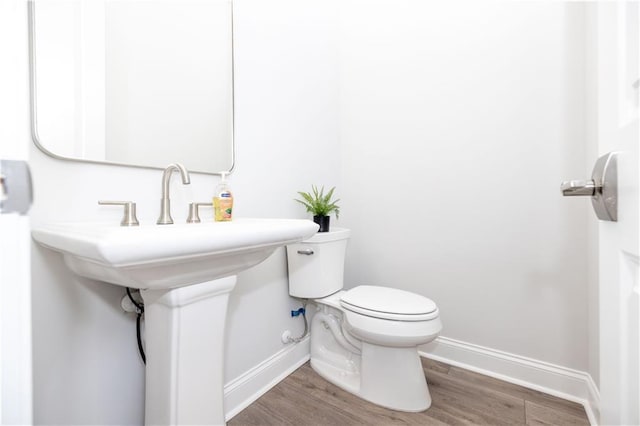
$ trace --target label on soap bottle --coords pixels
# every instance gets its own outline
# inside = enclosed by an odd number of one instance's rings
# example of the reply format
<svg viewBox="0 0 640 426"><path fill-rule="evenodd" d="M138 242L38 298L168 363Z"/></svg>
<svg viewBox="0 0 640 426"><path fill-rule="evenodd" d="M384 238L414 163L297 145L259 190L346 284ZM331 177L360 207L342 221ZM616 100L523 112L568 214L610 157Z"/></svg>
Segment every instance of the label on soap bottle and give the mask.
<svg viewBox="0 0 640 426"><path fill-rule="evenodd" d="M233 198L231 192L224 192L214 198L213 200L215 221L232 221Z"/></svg>

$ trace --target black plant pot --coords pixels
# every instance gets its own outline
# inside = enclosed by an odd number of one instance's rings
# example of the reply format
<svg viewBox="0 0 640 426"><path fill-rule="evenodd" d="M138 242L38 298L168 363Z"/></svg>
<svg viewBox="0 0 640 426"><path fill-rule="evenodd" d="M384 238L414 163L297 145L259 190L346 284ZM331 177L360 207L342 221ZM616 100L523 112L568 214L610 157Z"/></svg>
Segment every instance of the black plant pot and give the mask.
<svg viewBox="0 0 640 426"><path fill-rule="evenodd" d="M330 226L330 216L314 216L313 219L315 223L319 224L320 227L318 232L329 232Z"/></svg>

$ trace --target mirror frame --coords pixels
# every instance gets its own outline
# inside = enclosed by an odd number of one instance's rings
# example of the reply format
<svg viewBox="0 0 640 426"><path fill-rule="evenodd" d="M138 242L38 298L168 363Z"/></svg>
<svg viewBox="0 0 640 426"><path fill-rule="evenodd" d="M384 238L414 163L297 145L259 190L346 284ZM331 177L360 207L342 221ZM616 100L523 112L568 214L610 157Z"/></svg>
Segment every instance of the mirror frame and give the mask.
<svg viewBox="0 0 640 426"><path fill-rule="evenodd" d="M93 160L61 156L50 151L44 147L38 134L37 119L37 93L36 70L36 36L35 19L36 9L35 0L28 0L29 49L29 73L30 95L30 122L31 134L33 142L42 152L51 157L59 160L95 164L130 167L157 170L165 169L161 167ZM235 131L235 50L234 27L234 17L233 0L229 0L231 11L231 118L231 165L229 169L214 172L195 170L189 170L190 173L197 173L211 175L231 174L234 170L236 162Z"/></svg>

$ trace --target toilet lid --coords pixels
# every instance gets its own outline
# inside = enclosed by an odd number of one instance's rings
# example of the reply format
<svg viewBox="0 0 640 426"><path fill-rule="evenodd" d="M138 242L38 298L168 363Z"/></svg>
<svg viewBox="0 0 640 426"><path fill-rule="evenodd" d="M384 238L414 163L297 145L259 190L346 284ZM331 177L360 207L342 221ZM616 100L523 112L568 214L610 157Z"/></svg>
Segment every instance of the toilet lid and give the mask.
<svg viewBox="0 0 640 426"><path fill-rule="evenodd" d="M369 316L386 319L410 321L419 321L433 319L437 314L437 307L435 303L426 297L410 292L392 288L373 286L359 286L345 292L341 298L341 305L346 309Z"/></svg>

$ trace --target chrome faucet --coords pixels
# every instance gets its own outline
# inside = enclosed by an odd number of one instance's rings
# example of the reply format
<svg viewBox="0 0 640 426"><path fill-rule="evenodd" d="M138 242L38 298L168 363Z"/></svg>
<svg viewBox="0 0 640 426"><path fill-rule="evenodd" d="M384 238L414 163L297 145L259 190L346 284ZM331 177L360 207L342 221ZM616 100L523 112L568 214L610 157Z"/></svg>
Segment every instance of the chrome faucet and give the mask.
<svg viewBox="0 0 640 426"><path fill-rule="evenodd" d="M170 198L169 189L170 179L173 171L176 170L180 172L183 184L190 184L190 178L189 173L183 165L179 163L174 163L167 166L162 175L162 190L161 209L160 216L157 221L157 224L173 224L173 220L170 213Z"/></svg>

